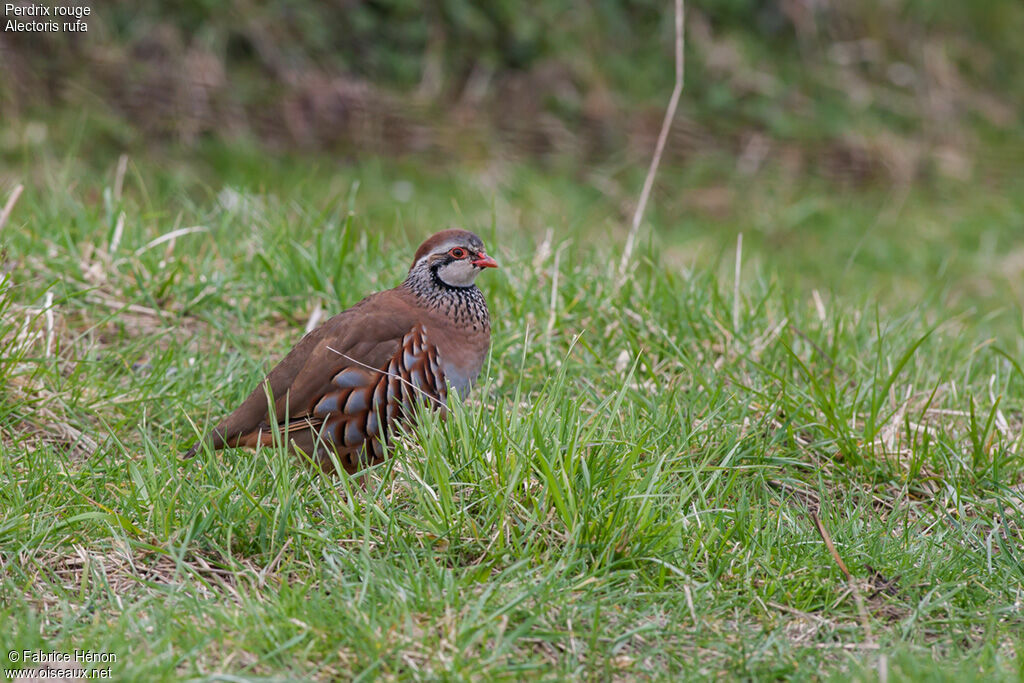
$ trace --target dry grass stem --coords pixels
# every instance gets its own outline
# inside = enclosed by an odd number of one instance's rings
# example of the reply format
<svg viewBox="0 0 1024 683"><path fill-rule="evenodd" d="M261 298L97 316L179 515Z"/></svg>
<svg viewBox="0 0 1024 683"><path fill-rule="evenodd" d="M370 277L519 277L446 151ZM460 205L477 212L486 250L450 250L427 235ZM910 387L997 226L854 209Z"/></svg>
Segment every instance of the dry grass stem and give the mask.
<svg viewBox="0 0 1024 683"><path fill-rule="evenodd" d="M619 285L624 281L625 271L631 261L640 226L663 153L684 85L684 49L685 43L684 30L685 8L683 0L675 0L675 84L662 124L657 141L655 151L636 207L619 266Z"/></svg>
<svg viewBox="0 0 1024 683"><path fill-rule="evenodd" d="M171 231L152 240L135 251L135 255L140 255L146 251L161 244L168 242L173 243L177 238L185 235L203 232L208 232L209 228L202 226L190 226L192 227L179 228ZM123 213L121 218L118 223L123 223ZM115 245L112 244L112 250Z"/></svg>
<svg viewBox="0 0 1024 683"><path fill-rule="evenodd" d="M0 215L0 230L2 230L8 220L13 208L24 189L23 184L18 184L11 193Z"/></svg>
<svg viewBox="0 0 1024 683"><path fill-rule="evenodd" d="M124 176L126 172L129 158L127 154L121 154L119 158L115 174L115 182L113 190L113 197L116 202L120 202L122 197Z"/></svg>
<svg viewBox="0 0 1024 683"><path fill-rule="evenodd" d="M113 235L111 239L108 251L108 254L111 258L117 250L123 237L123 233L126 217L125 212L121 211L118 216Z"/></svg>
<svg viewBox="0 0 1024 683"><path fill-rule="evenodd" d="M826 528L816 511L810 511L817 530L832 557L845 577L850 591L854 598L863 630L865 635L866 645L874 645L874 639L867 612L859 589L849 570L838 553Z"/></svg>
<svg viewBox="0 0 1024 683"><path fill-rule="evenodd" d="M734 270L734 283L732 316L733 330L738 330L740 313L740 288L742 265L742 249L743 235L742 232L737 235L737 240Z"/></svg>

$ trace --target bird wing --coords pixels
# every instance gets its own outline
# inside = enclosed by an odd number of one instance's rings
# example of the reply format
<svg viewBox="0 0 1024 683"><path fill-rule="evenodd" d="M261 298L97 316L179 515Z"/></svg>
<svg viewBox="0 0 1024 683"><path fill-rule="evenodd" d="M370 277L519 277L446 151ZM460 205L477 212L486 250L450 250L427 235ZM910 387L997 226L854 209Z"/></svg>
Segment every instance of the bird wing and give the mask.
<svg viewBox="0 0 1024 683"><path fill-rule="evenodd" d="M398 290L387 290L370 296L308 333L250 394L240 406L217 425L205 438L215 450L236 443L246 434L269 427L271 420L279 424L313 418L313 411L319 399L334 388L332 380L338 373L350 366L368 371L383 368L398 349L404 336L417 324L416 311ZM272 418L268 409L267 385L274 400L274 414ZM193 455L201 448L201 441L188 450L186 457Z"/></svg>

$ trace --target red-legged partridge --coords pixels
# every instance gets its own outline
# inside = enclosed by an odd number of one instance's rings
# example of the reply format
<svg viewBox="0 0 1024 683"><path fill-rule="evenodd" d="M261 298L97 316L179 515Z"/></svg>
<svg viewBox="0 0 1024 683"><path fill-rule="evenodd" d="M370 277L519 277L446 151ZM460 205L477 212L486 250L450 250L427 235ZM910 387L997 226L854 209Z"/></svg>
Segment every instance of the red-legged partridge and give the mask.
<svg viewBox="0 0 1024 683"><path fill-rule="evenodd" d="M464 397L479 374L490 343L490 319L484 296L474 283L481 270L498 265L486 252L482 240L471 232L454 229L435 233L418 248L405 281L395 289L374 293L306 335L237 408L185 454L193 457L206 442L214 449L273 444L275 430L289 445L319 459L322 467L331 468L331 450L349 474L384 459L388 437L397 423L410 416L417 401L442 410L450 388ZM268 384L274 405L269 405L266 388Z"/></svg>

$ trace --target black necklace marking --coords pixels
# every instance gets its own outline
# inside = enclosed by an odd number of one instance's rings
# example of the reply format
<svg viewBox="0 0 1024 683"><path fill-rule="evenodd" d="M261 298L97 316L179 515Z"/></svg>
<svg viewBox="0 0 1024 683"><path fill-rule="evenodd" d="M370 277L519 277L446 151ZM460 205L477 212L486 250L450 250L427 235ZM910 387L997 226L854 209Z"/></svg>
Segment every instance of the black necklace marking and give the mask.
<svg viewBox="0 0 1024 683"><path fill-rule="evenodd" d="M483 293L475 284L463 287L451 285L442 281L437 271L442 265L430 266L424 264L411 271L403 284L419 298L426 305L445 314L453 322L470 326L474 330L481 329L490 331L489 313Z"/></svg>
<svg viewBox="0 0 1024 683"><path fill-rule="evenodd" d="M473 284L463 286L453 285L446 282L439 276L439 270L442 266L447 265L452 262L443 262L429 268L431 275L436 285L442 288L450 290L465 290L476 286Z"/></svg>

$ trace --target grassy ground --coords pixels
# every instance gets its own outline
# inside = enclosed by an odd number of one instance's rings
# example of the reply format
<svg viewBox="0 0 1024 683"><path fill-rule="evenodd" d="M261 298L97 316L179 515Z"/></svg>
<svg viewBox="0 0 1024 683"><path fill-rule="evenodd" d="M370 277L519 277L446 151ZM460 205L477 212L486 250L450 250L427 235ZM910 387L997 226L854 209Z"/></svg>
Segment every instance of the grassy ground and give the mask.
<svg viewBox="0 0 1024 683"><path fill-rule="evenodd" d="M213 148L192 159L131 160L119 179L115 159L98 171L74 148L57 158L35 153L8 167L0 187L4 199L19 181L27 185L1 234L6 251L0 322L0 616L6 649L114 652L113 676L124 680L544 677L686 677L1016 680L1022 669L1022 411L1023 193L1007 187L963 186L847 191L810 181L779 183L768 170L736 185L707 169L665 174L655 196L654 227L626 281L616 285L623 202L636 178L576 179L519 168L293 161ZM374 475L370 492L309 471L275 448L179 461L180 449L242 398L297 338L318 305L332 313L401 280L417 242L450 223L478 230L503 267L480 278L496 322L493 349L481 387L444 423L429 419ZM834 558L813 521L816 514L836 550Z"/></svg>

